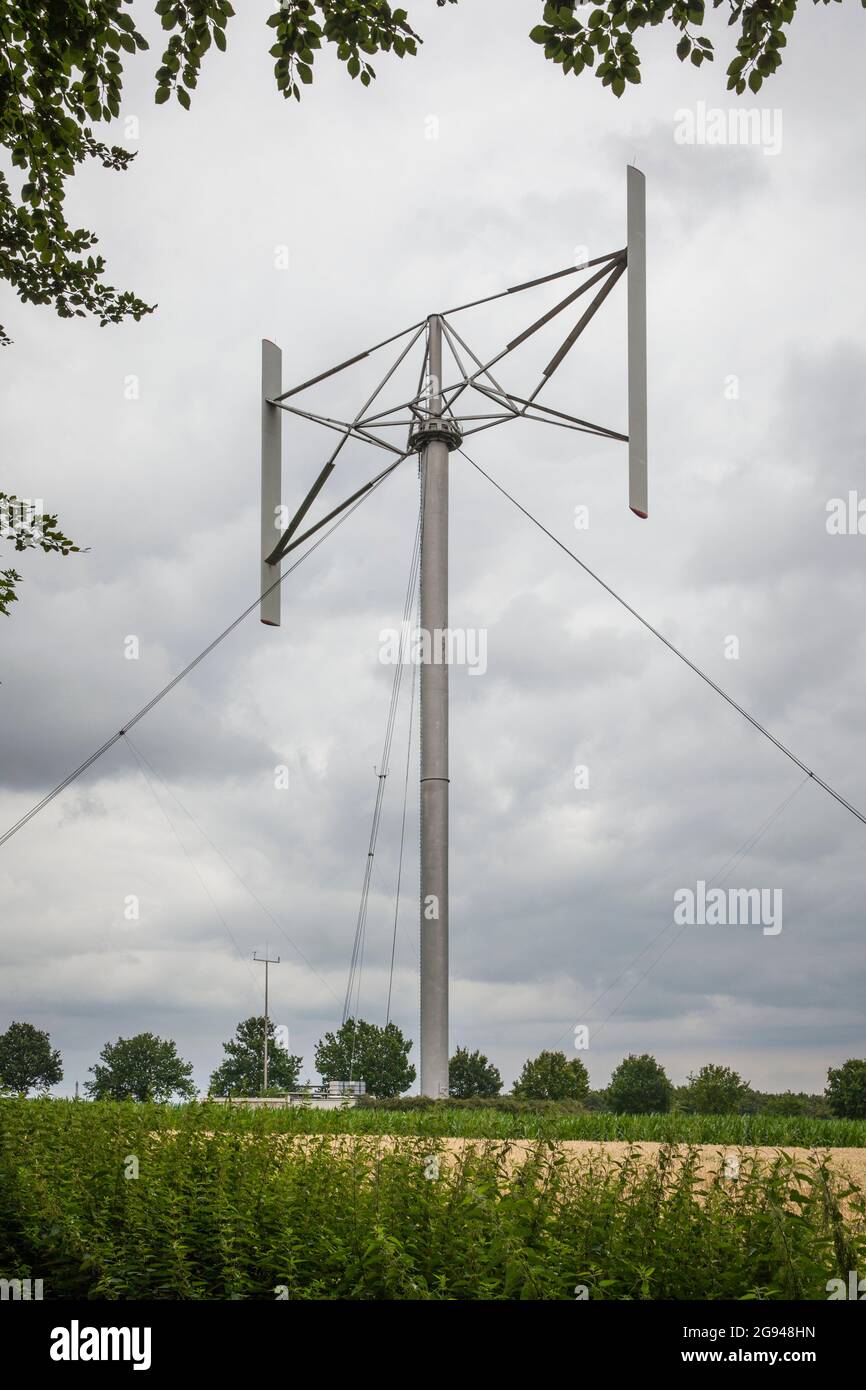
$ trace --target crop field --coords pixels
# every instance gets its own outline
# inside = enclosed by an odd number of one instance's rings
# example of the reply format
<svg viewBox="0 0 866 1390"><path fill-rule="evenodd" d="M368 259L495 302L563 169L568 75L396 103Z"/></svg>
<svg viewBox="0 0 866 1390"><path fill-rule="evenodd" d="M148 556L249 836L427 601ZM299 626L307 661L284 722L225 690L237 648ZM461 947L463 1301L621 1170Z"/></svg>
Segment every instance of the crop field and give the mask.
<svg viewBox="0 0 866 1390"><path fill-rule="evenodd" d="M42 1278L45 1298L156 1299L744 1299L827 1299L827 1281L866 1264L866 1207L862 1192L834 1165L832 1154L742 1153L735 1181L724 1171L721 1153L708 1170L705 1150L663 1144L649 1156L627 1145L619 1154L592 1147L575 1163L558 1141L530 1135L517 1165L509 1136L485 1136L467 1144L409 1130L432 1116L400 1115L401 1132L386 1111L245 1113L198 1105L186 1107L4 1100L0 1105L0 1272L4 1278ZM519 1118L486 1113L484 1124ZM384 1142L377 1136L384 1123L393 1136Z"/></svg>
<svg viewBox="0 0 866 1390"><path fill-rule="evenodd" d="M302 1109L234 1113L232 1123L269 1127L286 1133L325 1133L385 1134L427 1137L449 1136L470 1138L576 1140L806 1147L866 1147L866 1121L749 1115L713 1116L675 1114L625 1115L559 1112L556 1108L516 1114L493 1109L434 1105L428 1108L400 1110L358 1108L333 1111Z"/></svg>

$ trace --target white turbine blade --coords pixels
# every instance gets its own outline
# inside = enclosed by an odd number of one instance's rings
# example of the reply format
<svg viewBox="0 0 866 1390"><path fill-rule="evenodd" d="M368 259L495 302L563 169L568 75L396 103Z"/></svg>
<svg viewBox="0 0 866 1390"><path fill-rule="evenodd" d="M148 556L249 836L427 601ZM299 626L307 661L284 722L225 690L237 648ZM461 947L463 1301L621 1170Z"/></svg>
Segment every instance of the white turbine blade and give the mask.
<svg viewBox="0 0 866 1390"><path fill-rule="evenodd" d="M280 626L280 585L271 588L279 577L280 564L269 565L265 559L273 550L279 538L279 509L281 505L281 444L282 410L268 402L278 397L282 387L282 350L269 340L262 340L262 431L261 464L261 586L260 621L268 625Z"/></svg>
<svg viewBox="0 0 866 1390"><path fill-rule="evenodd" d="M629 506L636 515L645 519L648 514L647 457L647 349L646 326L646 206L644 173L630 165L627 170L627 233L628 255L627 269L628 315Z"/></svg>

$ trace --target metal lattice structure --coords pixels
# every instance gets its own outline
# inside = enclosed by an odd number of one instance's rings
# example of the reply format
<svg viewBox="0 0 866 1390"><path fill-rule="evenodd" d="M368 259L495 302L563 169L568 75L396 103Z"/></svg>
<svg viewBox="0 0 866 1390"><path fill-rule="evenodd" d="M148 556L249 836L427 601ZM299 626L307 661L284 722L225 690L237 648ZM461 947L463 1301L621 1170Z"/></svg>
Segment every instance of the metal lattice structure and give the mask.
<svg viewBox="0 0 866 1390"><path fill-rule="evenodd" d="M647 517L647 436L645 188L641 171L628 167L626 247L430 316L290 389L283 390L281 350L270 341L262 343L262 517L261 622L280 625L280 561L377 486L410 456L419 455L421 472L420 626L423 632L445 638L448 628L448 504L449 456L470 436L521 418L628 444L630 509L641 518ZM421 1094L434 1096L448 1095L448 664L441 651L420 666L421 770ZM622 277L628 280L628 434L624 434L540 402L539 397ZM520 332L489 360L483 362L454 327L453 318L466 310L568 278L581 277L576 287ZM282 513L281 424L285 413L339 435L331 453L276 543L275 521ZM352 420L341 420L301 406L301 394L394 344L401 345L397 356ZM574 305L580 314L541 372L541 378L527 396L507 389L499 381L499 363ZM313 524L303 525L350 439L389 454L387 465ZM420 360L417 391L410 398L381 409L383 392L415 349Z"/></svg>

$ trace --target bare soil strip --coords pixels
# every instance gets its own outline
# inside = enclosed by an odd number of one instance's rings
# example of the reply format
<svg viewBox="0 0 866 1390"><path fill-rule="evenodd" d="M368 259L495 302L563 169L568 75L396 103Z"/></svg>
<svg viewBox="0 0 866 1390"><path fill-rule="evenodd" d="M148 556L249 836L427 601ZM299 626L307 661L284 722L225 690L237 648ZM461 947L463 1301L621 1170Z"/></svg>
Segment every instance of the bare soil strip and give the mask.
<svg viewBox="0 0 866 1390"><path fill-rule="evenodd" d="M636 1152L648 1162L654 1162L661 1150L672 1148L683 1155L696 1148L701 1156L701 1172L705 1177L718 1172L723 1163L737 1155L741 1159L756 1157L769 1165L779 1154L786 1154L805 1163L827 1154L833 1169L849 1178L866 1196L866 1148L809 1148L786 1146L758 1146L684 1143L672 1145L656 1141L633 1142L590 1140L555 1140L550 1144L556 1154L563 1155L577 1166L585 1166L601 1158L614 1162L621 1161L631 1152ZM495 1148L502 1153L509 1165L517 1166L536 1150L538 1140L514 1139L360 1134L344 1133L324 1135L280 1135L275 1137L291 1145L325 1143L336 1148L363 1146L373 1152L383 1149L406 1147L454 1154L455 1160L466 1151Z"/></svg>

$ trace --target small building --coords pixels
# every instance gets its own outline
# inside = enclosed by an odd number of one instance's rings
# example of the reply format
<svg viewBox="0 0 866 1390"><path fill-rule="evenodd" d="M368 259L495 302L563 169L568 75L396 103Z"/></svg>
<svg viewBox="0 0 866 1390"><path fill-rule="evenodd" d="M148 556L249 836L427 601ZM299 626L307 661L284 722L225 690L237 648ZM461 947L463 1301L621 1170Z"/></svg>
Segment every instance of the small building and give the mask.
<svg viewBox="0 0 866 1390"><path fill-rule="evenodd" d="M304 1107L326 1109L335 1109L355 1106L358 1097L365 1094L365 1083L361 1081L330 1081L319 1087L310 1087L283 1095L263 1097L208 1097L209 1102L249 1108L273 1108Z"/></svg>

